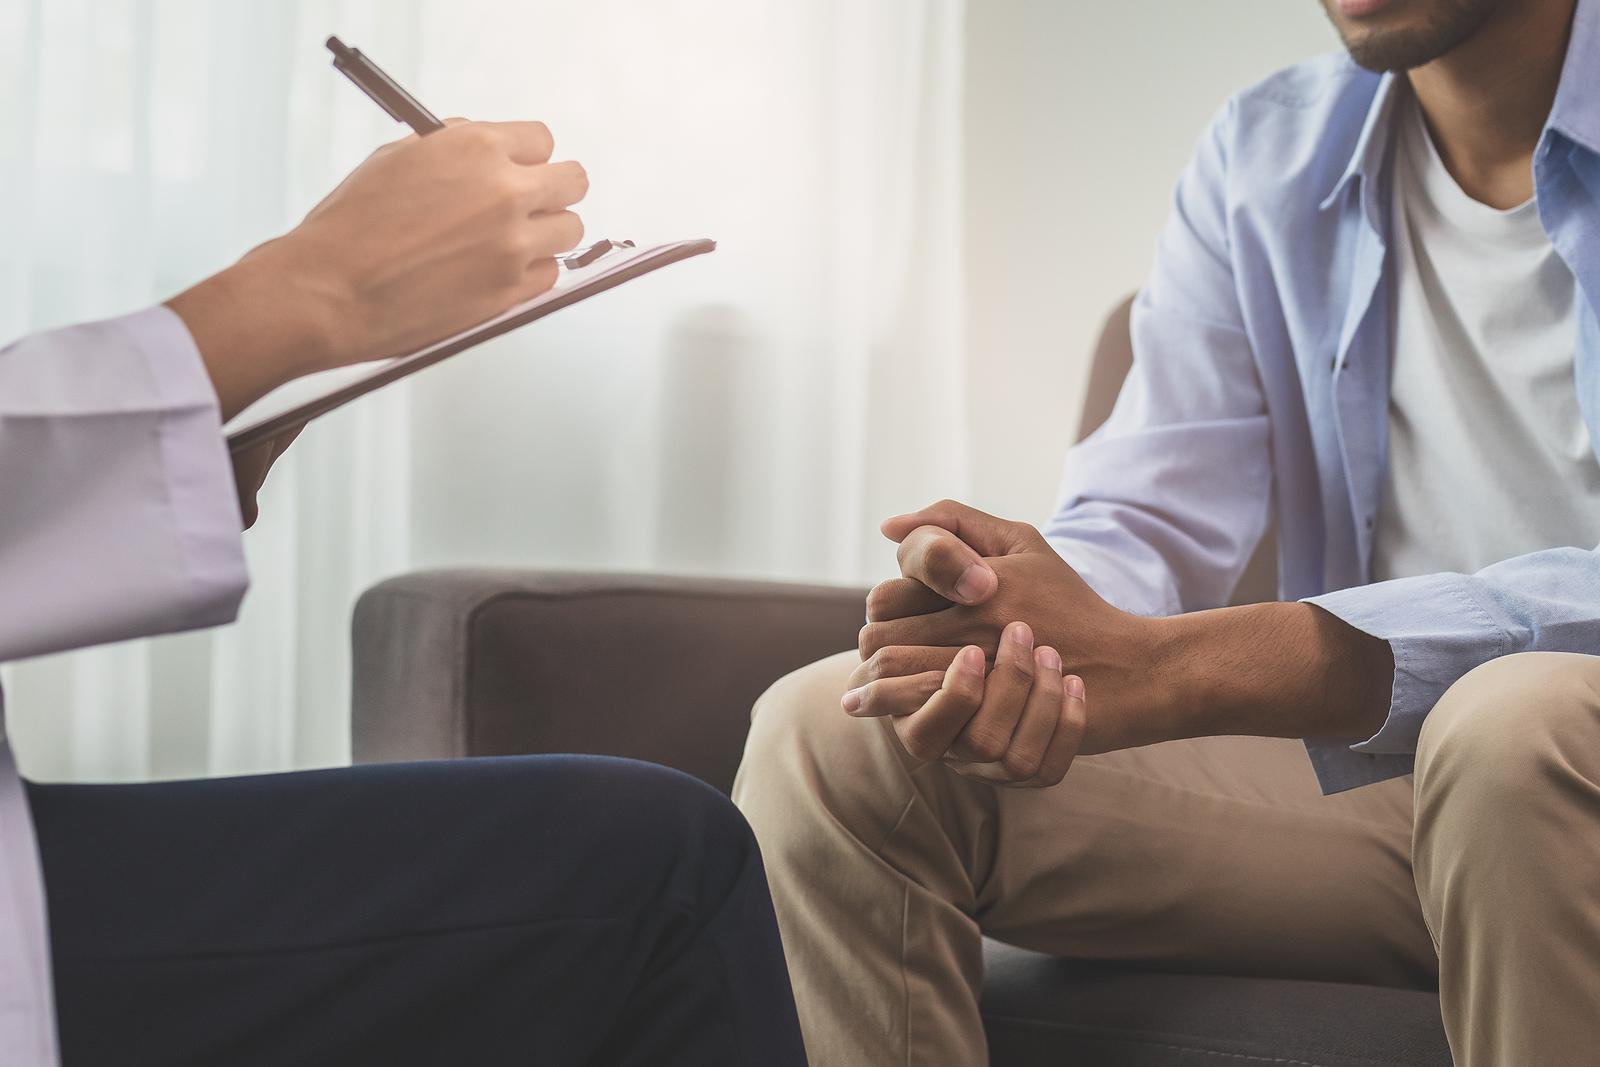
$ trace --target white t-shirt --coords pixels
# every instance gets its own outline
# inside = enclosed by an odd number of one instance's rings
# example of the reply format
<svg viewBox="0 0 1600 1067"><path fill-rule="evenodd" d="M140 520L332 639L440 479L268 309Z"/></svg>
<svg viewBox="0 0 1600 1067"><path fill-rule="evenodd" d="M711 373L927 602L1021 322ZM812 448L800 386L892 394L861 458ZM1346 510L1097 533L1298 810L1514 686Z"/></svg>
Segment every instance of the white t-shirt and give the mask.
<svg viewBox="0 0 1600 1067"><path fill-rule="evenodd" d="M1468 198L1442 164L1415 99L1408 96L1396 114L1391 242L1395 257L1388 462L1373 551L1373 578L1378 580L1444 571L1470 572L1507 558L1561 545L1594 548L1600 541L1600 471L1578 405L1574 379L1578 294L1574 277L1552 247L1539 221L1534 200L1503 212Z"/></svg>

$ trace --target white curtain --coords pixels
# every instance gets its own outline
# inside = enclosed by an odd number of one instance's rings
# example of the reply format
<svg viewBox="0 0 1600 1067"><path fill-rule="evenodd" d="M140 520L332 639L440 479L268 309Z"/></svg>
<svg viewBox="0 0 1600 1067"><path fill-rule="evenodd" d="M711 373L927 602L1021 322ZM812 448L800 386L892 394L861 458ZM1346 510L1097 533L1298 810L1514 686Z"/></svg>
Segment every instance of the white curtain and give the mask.
<svg viewBox="0 0 1600 1067"><path fill-rule="evenodd" d="M112 780L263 771L339 763L348 758L348 618L355 595L383 575L438 564L643 569L856 582L881 576L892 558L874 530L882 516L969 488L961 179L962 0L585 0L581 3L418 0L6 0L0 4L0 337L126 311L165 298L290 225L373 146L402 133L329 66L321 42L331 32L366 51L439 112L487 118L540 117L553 127L561 156L583 160L594 185L583 211L593 238L718 238L719 250L492 343L314 424L274 473L247 544L254 584L235 627L14 664L3 671L24 770L42 779Z"/></svg>

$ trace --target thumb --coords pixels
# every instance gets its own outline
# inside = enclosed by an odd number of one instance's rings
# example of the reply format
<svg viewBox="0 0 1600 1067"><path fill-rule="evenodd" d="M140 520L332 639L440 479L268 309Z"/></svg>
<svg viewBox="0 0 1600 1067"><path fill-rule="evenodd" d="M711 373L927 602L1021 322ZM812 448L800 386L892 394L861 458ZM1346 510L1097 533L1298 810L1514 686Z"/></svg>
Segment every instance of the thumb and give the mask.
<svg viewBox="0 0 1600 1067"><path fill-rule="evenodd" d="M899 544L918 527L935 526L954 534L982 556L1001 556L1015 553L1028 546L1031 540L1037 538L1036 532L1025 524L1005 520L952 500L944 500L912 513L893 517L884 521L880 528L887 538Z"/></svg>

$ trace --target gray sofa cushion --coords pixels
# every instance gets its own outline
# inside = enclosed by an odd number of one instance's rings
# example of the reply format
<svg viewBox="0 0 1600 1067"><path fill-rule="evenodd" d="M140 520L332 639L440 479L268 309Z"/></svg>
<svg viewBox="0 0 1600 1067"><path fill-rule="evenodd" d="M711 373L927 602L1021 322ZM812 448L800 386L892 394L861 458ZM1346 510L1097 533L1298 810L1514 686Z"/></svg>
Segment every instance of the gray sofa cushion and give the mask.
<svg viewBox="0 0 1600 1067"><path fill-rule="evenodd" d="M629 756L676 766L726 791L734 778L753 702L777 676L852 644L864 612L862 590L650 576L476 570L421 572L385 581L361 597L354 619L354 753L360 762L540 752L586 752ZM1436 997L1426 992L1282 980L1148 973L1049 958L989 944L983 1005L995 1067L1226 1067L1449 1067Z"/></svg>
<svg viewBox="0 0 1600 1067"><path fill-rule="evenodd" d="M983 1011L993 1063L1010 1067L1063 1067L1080 1064L1102 1067L1225 1067L1231 1065L1310 1067L1449 1067L1452 1061L1441 1027L1437 997L1433 993L1343 984L1240 977L1151 973L1058 959L991 942L986 945Z"/></svg>

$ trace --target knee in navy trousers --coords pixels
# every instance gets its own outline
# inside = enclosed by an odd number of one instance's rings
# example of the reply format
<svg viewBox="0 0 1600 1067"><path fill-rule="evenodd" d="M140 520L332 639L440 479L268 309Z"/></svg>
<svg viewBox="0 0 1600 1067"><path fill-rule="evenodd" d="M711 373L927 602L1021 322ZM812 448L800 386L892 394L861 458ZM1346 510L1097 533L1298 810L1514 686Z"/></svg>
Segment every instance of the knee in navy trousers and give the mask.
<svg viewBox="0 0 1600 1067"><path fill-rule="evenodd" d="M46 881L64 1067L103 1065L536 1064L804 1064L804 1054L759 852L741 816L719 792L678 772L633 761L554 755L391 765L244 778L137 785L28 785Z"/></svg>

